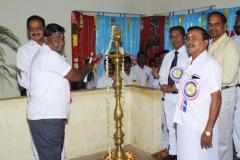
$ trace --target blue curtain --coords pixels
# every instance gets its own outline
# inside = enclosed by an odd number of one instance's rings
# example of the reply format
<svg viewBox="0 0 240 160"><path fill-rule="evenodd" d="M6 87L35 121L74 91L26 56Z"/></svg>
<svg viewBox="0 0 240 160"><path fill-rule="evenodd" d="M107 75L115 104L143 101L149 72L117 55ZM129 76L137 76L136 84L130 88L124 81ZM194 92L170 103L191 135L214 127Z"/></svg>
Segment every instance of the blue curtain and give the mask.
<svg viewBox="0 0 240 160"><path fill-rule="evenodd" d="M225 16L226 12L226 8L222 9L211 9L203 11L190 14L187 14L183 15L184 19L182 25L185 29L186 32L188 28L192 26L201 26L205 29L208 30L208 22L207 20L208 14L214 11L217 11L223 13ZM169 29L174 26L179 25L180 25L181 20L180 20L182 15L179 15L175 16L168 16L165 18L165 22L166 24L167 18L168 20L168 25L165 24L165 33L164 33L165 35L164 48L170 50L174 49L173 48L173 45L172 47L171 42L169 36L170 36ZM235 12L238 10L240 10L240 7L237 7L233 8L228 8L228 15L227 20L228 28L227 28L230 33L233 29L234 24L235 26L235 20L236 16ZM205 20L203 21L202 22L202 17Z"/></svg>
<svg viewBox="0 0 240 160"><path fill-rule="evenodd" d="M175 15L177 16L168 16L165 18L165 25L164 38L165 36L164 45L164 49L168 50L172 50L173 48L173 47L170 40L170 35L169 30L171 27L179 25L179 23L180 15ZM166 23L167 23L166 21L168 21L168 28L166 28ZM166 18L170 18L167 20L166 19Z"/></svg>
<svg viewBox="0 0 240 160"><path fill-rule="evenodd" d="M124 48L124 52L126 53L130 53L135 56L137 55L139 49L140 33L140 17L129 17L130 21L130 25L128 27L128 17L119 17L105 16L99 15L97 16L98 22L97 21L96 40L96 55L101 53L102 55L103 53L103 58L101 62L98 67L97 72L100 76L101 75L104 69L105 52L106 52L110 40L111 34L111 19L114 18L114 25L115 25L121 29L122 34L122 38L120 42L121 46ZM114 48L113 43L110 50L110 52L114 52Z"/></svg>

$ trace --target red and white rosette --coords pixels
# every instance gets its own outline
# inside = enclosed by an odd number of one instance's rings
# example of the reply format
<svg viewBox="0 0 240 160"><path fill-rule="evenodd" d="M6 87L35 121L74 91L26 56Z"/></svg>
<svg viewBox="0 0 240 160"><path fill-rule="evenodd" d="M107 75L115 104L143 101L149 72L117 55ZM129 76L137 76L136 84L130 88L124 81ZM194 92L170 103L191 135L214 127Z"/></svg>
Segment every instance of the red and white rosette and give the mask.
<svg viewBox="0 0 240 160"><path fill-rule="evenodd" d="M200 91L200 87L198 83L195 79L190 79L186 80L183 84L182 91L182 93L185 99L190 100L195 100L198 96Z"/></svg>
<svg viewBox="0 0 240 160"><path fill-rule="evenodd" d="M184 70L183 68L179 66L176 66L171 69L169 74L171 79L175 82L179 82L183 74Z"/></svg>

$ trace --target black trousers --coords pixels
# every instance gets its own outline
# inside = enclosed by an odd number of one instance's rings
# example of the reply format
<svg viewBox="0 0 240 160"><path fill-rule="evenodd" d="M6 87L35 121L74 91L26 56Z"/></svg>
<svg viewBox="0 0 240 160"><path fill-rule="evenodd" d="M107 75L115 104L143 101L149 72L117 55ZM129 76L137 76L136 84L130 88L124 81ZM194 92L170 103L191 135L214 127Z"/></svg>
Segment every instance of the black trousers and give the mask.
<svg viewBox="0 0 240 160"><path fill-rule="evenodd" d="M64 139L64 135L65 123L64 124L65 119L42 119L40 120L28 120L29 125L33 140L34 143L39 156L40 160L61 160L61 154L63 146Z"/></svg>

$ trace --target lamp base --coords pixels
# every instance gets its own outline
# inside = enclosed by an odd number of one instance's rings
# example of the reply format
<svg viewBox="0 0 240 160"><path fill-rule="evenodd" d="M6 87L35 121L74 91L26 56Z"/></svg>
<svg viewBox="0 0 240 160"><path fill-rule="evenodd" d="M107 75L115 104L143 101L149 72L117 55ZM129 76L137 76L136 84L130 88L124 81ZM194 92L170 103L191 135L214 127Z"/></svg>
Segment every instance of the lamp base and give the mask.
<svg viewBox="0 0 240 160"><path fill-rule="evenodd" d="M136 157L135 154L129 151L124 151L127 158L123 160L135 160ZM112 158L110 159L109 156L108 152L105 156L104 154L103 160L107 160L112 160ZM111 153L111 157L115 156L114 155L114 151L112 152Z"/></svg>

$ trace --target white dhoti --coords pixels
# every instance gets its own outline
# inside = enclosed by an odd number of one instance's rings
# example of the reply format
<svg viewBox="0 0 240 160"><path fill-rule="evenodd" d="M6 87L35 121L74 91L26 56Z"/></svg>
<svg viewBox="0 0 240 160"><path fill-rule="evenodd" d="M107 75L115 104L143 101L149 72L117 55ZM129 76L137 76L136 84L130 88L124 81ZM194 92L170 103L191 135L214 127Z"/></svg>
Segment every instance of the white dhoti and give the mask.
<svg viewBox="0 0 240 160"><path fill-rule="evenodd" d="M168 134L166 121L166 117L164 109L164 101L162 101L162 122L164 126L163 125L162 132L162 149L168 148L169 146L169 138Z"/></svg>
<svg viewBox="0 0 240 160"><path fill-rule="evenodd" d="M169 146L170 146L169 150L169 154L172 155L176 155L177 153L177 148L176 129L176 125L173 121L174 115L175 114L177 98L178 94L166 93L165 96L164 106L166 118L168 132L169 134Z"/></svg>
<svg viewBox="0 0 240 160"><path fill-rule="evenodd" d="M221 105L219 116L219 160L229 160L233 159L233 144L232 139L233 123L233 119L234 111L236 106L237 98L236 87L230 87L230 88L222 90L221 92L222 96L222 100Z"/></svg>
<svg viewBox="0 0 240 160"><path fill-rule="evenodd" d="M237 87L237 95L238 95L236 108L234 114L233 129L233 138L235 149L237 153L237 155L235 156L240 157L240 87Z"/></svg>
<svg viewBox="0 0 240 160"><path fill-rule="evenodd" d="M219 160L218 155L218 137L219 133L218 129L217 129L213 131L212 140L212 148L206 149L202 149L201 146L200 142L202 133L204 132L200 131L197 131L189 129L180 125L177 125L177 159L180 160Z"/></svg>

